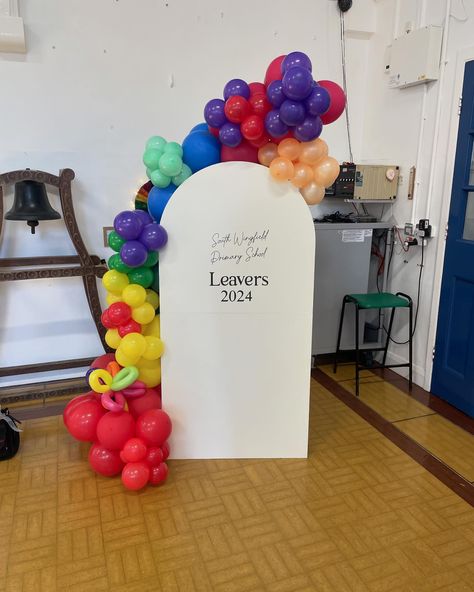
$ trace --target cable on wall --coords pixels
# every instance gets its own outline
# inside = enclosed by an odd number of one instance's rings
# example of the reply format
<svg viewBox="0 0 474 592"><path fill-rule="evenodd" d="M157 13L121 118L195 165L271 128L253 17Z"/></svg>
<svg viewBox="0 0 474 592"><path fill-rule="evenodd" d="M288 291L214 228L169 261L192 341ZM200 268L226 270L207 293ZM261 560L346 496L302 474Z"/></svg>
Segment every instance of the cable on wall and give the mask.
<svg viewBox="0 0 474 592"><path fill-rule="evenodd" d="M343 87L344 92L346 96L346 102L345 113L347 134L350 162L354 162L352 148L350 125L349 110L349 104L347 87L346 66L346 55L345 38L345 34L344 11L340 10L340 26L341 48L341 63L342 67Z"/></svg>

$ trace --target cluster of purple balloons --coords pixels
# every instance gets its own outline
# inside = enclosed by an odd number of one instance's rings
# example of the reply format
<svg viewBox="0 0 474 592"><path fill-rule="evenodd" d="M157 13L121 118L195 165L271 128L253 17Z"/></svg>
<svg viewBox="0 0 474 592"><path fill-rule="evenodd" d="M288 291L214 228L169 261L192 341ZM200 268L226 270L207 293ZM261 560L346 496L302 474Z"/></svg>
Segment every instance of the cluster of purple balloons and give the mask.
<svg viewBox="0 0 474 592"><path fill-rule="evenodd" d="M330 96L327 90L315 82L312 75L312 64L310 59L304 52L292 52L285 57L281 64L281 79L272 81L267 88L267 97L274 108L265 116L265 128L270 135L277 138L283 136L291 130L296 139L303 142L313 141L321 134L323 125L320 117L330 108Z"/></svg>
<svg viewBox="0 0 474 592"><path fill-rule="evenodd" d="M166 230L159 224L154 221L148 213L142 210L136 210L132 211L122 211L114 218L114 229L119 236L126 241L120 248L120 257L123 263L130 267L139 267L143 265L147 259L149 252L158 250L166 244L168 239Z"/></svg>

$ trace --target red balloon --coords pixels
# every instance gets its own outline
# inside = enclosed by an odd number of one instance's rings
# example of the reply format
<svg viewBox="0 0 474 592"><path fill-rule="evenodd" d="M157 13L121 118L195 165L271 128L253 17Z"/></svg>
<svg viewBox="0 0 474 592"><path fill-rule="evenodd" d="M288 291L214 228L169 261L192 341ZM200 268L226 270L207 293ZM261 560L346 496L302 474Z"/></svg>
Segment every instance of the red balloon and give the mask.
<svg viewBox="0 0 474 592"><path fill-rule="evenodd" d="M327 90L330 96L330 105L328 110L324 114L320 116L324 125L330 124L339 118L343 112L346 104L346 97L342 88L335 82L327 80L322 80L317 83Z"/></svg>
<svg viewBox="0 0 474 592"><path fill-rule="evenodd" d="M132 312L130 306L123 302L118 302L111 304L107 310L108 312L108 317L115 328L116 327L125 324L131 317Z"/></svg>
<svg viewBox="0 0 474 592"><path fill-rule="evenodd" d="M137 436L143 439L148 446L161 446L167 439L171 433L172 426L171 420L167 413L160 409L152 409L142 414L137 420L136 425L136 432Z"/></svg>
<svg viewBox="0 0 474 592"><path fill-rule="evenodd" d="M128 462L125 458L123 452L123 450L119 452L120 459L121 459L124 464L126 464Z"/></svg>
<svg viewBox="0 0 474 592"><path fill-rule="evenodd" d="M262 117L255 115L251 115L244 120L241 125L241 130L242 136L248 140L256 140L262 136L264 132L264 125Z"/></svg>
<svg viewBox="0 0 474 592"><path fill-rule="evenodd" d="M101 316L101 322L104 327L108 329L116 327L115 326L111 321L109 317L109 312L107 308L106 310L104 310Z"/></svg>
<svg viewBox="0 0 474 592"><path fill-rule="evenodd" d="M76 407L85 401L94 400L98 397L96 395L93 391L89 391L88 393L74 397L66 406L63 411L63 421L67 428L68 421L72 411Z"/></svg>
<svg viewBox="0 0 474 592"><path fill-rule="evenodd" d="M124 324L123 324L118 327L118 332L120 336L120 337L124 337L126 334L133 333L141 333L142 329L142 327L139 323L132 319L129 320L129 321Z"/></svg>
<svg viewBox="0 0 474 592"><path fill-rule="evenodd" d="M135 435L135 422L130 413L123 411L114 413L106 413L100 420L97 425L97 440L105 447L111 450L121 450L127 441Z"/></svg>
<svg viewBox="0 0 474 592"><path fill-rule="evenodd" d="M164 482L168 475L168 466L164 462L156 466L152 466L150 470L149 480L150 484L155 486L160 484Z"/></svg>
<svg viewBox="0 0 474 592"><path fill-rule="evenodd" d="M145 412L151 409L161 409L161 384L153 388L148 388L143 396L137 397L131 397L127 399L129 411L134 419L136 419Z"/></svg>
<svg viewBox="0 0 474 592"><path fill-rule="evenodd" d="M223 145L221 148L221 162L236 161L241 161L258 163L258 149L250 144L250 143L244 140L237 147L233 148Z"/></svg>
<svg viewBox="0 0 474 592"><path fill-rule="evenodd" d="M96 436L98 425L106 412L98 399L93 399L89 400L85 400L74 407L68 415L67 424L67 429L73 437L80 441L92 441L96 440Z"/></svg>
<svg viewBox="0 0 474 592"><path fill-rule="evenodd" d="M251 82L253 83L249 83L250 92L250 96L252 96L256 94L266 94L266 88L264 84L260 82Z"/></svg>
<svg viewBox="0 0 474 592"><path fill-rule="evenodd" d="M145 461L150 467L157 466L163 462L164 458L164 454L162 448L156 447L150 447L147 451Z"/></svg>
<svg viewBox="0 0 474 592"><path fill-rule="evenodd" d="M132 462L126 464L122 472L122 480L123 484L127 489L134 490L142 489L148 482L150 475L150 468L143 462Z"/></svg>
<svg viewBox="0 0 474 592"><path fill-rule="evenodd" d="M106 369L107 365L111 362L115 362L115 353L108 353L100 356L95 359L91 365L90 368L99 368Z"/></svg>
<svg viewBox="0 0 474 592"><path fill-rule="evenodd" d="M273 108L271 104L264 93L259 93L250 96L249 103L254 114L264 117Z"/></svg>
<svg viewBox="0 0 474 592"><path fill-rule="evenodd" d="M224 111L227 118L230 121L234 123L240 123L250 114L251 108L249 102L245 98L241 96L236 95L230 97L226 100Z"/></svg>
<svg viewBox="0 0 474 592"><path fill-rule="evenodd" d="M169 457L170 451L170 450L168 442L165 442L161 447L161 449L163 453L163 460L165 460Z"/></svg>
<svg viewBox="0 0 474 592"><path fill-rule="evenodd" d="M280 80L282 78L281 65L283 61L286 56L282 55L273 60L268 67L266 73L264 83L266 88L272 82L276 80Z"/></svg>
<svg viewBox="0 0 474 592"><path fill-rule="evenodd" d="M121 472L124 466L124 462L122 461L118 452L116 451L109 450L102 446L98 443L94 443L90 449L88 457L90 465L94 471L104 476L109 477L117 475Z"/></svg>
<svg viewBox="0 0 474 592"><path fill-rule="evenodd" d="M147 449L146 445L142 439L138 438L130 438L125 444L120 454L123 459L125 459L125 462L138 462L144 459L147 455Z"/></svg>
<svg viewBox="0 0 474 592"><path fill-rule="evenodd" d="M258 149L259 148L268 143L273 141L273 139L268 135L264 133L261 137L249 142L252 146Z"/></svg>
<svg viewBox="0 0 474 592"><path fill-rule="evenodd" d="M208 127L209 132L214 136L214 137L219 138L219 128L216 128L209 126Z"/></svg>

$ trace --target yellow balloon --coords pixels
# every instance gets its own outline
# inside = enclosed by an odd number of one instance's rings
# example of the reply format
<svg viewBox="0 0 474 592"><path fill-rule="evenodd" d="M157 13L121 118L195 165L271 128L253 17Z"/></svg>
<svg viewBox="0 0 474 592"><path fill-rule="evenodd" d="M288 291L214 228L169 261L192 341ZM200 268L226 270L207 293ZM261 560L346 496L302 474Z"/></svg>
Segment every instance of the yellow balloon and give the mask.
<svg viewBox="0 0 474 592"><path fill-rule="evenodd" d="M123 301L122 300L121 297L117 295L110 292L107 292L106 299L106 301L108 305L109 306L114 303Z"/></svg>
<svg viewBox="0 0 474 592"><path fill-rule="evenodd" d="M301 144L301 152L299 158L300 162L310 165L314 165L321 159L328 155L328 146L326 142L320 138L314 140L309 142L305 142Z"/></svg>
<svg viewBox="0 0 474 592"><path fill-rule="evenodd" d="M160 359L154 360L146 360L143 356L139 361L136 367L140 370L141 369L155 369L160 368L161 370L161 363Z"/></svg>
<svg viewBox="0 0 474 592"><path fill-rule="evenodd" d="M147 288L146 293L146 302L150 303L153 307L156 310L159 306L159 302L160 302L158 293L153 290Z"/></svg>
<svg viewBox="0 0 474 592"><path fill-rule="evenodd" d="M156 315L154 319L147 325L143 328L143 335L147 336L151 336L160 337L160 316Z"/></svg>
<svg viewBox="0 0 474 592"><path fill-rule="evenodd" d="M296 161L299 157L301 150L301 145L299 141L293 138L286 138L279 143L278 148L278 152L279 156L286 158L292 161Z"/></svg>
<svg viewBox="0 0 474 592"><path fill-rule="evenodd" d="M299 188L303 187L312 181L314 174L312 168L307 164L298 162L294 164L294 176L291 181L295 186Z"/></svg>
<svg viewBox="0 0 474 592"><path fill-rule="evenodd" d="M138 307L132 309L132 318L137 322L143 325L151 322L155 316L155 310L151 304L146 302Z"/></svg>
<svg viewBox="0 0 474 592"><path fill-rule="evenodd" d="M277 145L273 143L268 143L258 149L258 157L259 163L267 167L269 167L271 163L278 155Z"/></svg>
<svg viewBox="0 0 474 592"><path fill-rule="evenodd" d="M97 393L104 393L111 389L110 388L112 384L112 377L109 372L103 369L96 369L90 374L88 379L90 387Z"/></svg>
<svg viewBox="0 0 474 592"><path fill-rule="evenodd" d="M114 294L121 296L123 289L129 284L129 280L127 275L119 272L115 270L109 270L103 275L102 282L105 289Z"/></svg>
<svg viewBox="0 0 474 592"><path fill-rule="evenodd" d="M129 359L140 358L143 354L147 348L147 343L145 338L142 334L138 333L128 333L123 337L120 345L120 349L123 354Z"/></svg>
<svg viewBox="0 0 474 592"><path fill-rule="evenodd" d="M161 370L158 366L156 369L149 369L139 368L139 375L138 380L144 382L147 387L150 388L157 386L161 381Z"/></svg>
<svg viewBox="0 0 474 592"><path fill-rule="evenodd" d="M143 338L146 340L146 348L142 355L144 359L149 360L155 360L161 357L164 351L164 344L162 340L157 337L151 336L147 336Z"/></svg>
<svg viewBox="0 0 474 592"><path fill-rule="evenodd" d="M138 284L130 284L126 286L122 293L122 300L132 308L140 306L146 301L146 296L147 296L145 288Z"/></svg>
<svg viewBox="0 0 474 592"><path fill-rule="evenodd" d="M315 205L321 202L325 195L325 191L324 187L317 185L313 180L307 185L299 190L308 205Z"/></svg>
<svg viewBox="0 0 474 592"><path fill-rule="evenodd" d="M116 350L115 356L117 362L123 367L135 366L138 367L137 365L140 360L140 356L135 358L126 356L120 347Z"/></svg>
<svg viewBox="0 0 474 592"><path fill-rule="evenodd" d="M294 166L291 160L287 158L281 157L276 157L271 163L269 168L271 173L272 177L278 181L288 181L292 179L294 174Z"/></svg>
<svg viewBox="0 0 474 592"><path fill-rule="evenodd" d="M313 169L314 173L314 180L316 184L327 188L331 186L339 175L340 166L336 159L328 156L321 159L317 163Z"/></svg>
<svg viewBox="0 0 474 592"><path fill-rule="evenodd" d="M116 349L120 346L121 338L119 334L117 329L108 329L105 335L105 340L108 346L109 345L112 349Z"/></svg>

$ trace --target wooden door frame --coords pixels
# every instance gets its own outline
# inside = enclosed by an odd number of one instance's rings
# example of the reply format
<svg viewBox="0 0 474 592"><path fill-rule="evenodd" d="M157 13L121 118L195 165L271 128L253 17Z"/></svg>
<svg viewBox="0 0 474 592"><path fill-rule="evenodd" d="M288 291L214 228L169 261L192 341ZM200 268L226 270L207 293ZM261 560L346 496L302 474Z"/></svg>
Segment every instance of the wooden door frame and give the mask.
<svg viewBox="0 0 474 592"><path fill-rule="evenodd" d="M445 235L445 230L448 223L452 194L452 187L456 154L456 150L459 127L459 99L462 95L465 65L470 61L474 61L474 46L461 49L457 52L455 70L453 90L450 109L449 134L446 153L447 157L444 178L442 185L442 196L446 194L450 198L441 201L436 258L433 280L433 294L430 313L426 360L425 365L425 390L430 391L433 371L433 350L435 346L436 338L442 281L444 269L444 261L446 244Z"/></svg>

